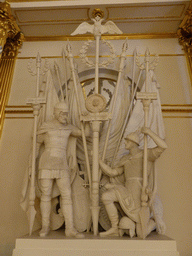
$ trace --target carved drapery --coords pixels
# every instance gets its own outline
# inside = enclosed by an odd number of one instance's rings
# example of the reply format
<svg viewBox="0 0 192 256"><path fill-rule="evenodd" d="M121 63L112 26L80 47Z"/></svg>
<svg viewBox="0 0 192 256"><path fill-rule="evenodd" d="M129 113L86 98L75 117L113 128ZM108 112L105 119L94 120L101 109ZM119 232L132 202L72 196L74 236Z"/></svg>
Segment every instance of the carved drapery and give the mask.
<svg viewBox="0 0 192 256"><path fill-rule="evenodd" d="M0 63L0 137L2 132L4 120L5 112L5 107L8 101L11 85L15 62L19 47L21 46L24 37L16 23L14 18L11 14L11 10L10 5L6 2L0 4L0 52L1 56Z"/></svg>
<svg viewBox="0 0 192 256"><path fill-rule="evenodd" d="M178 31L179 38L179 42L183 47L184 50L186 54L188 63L190 76L191 80L191 84L192 82L192 5L191 3L187 11L184 19L180 25Z"/></svg>

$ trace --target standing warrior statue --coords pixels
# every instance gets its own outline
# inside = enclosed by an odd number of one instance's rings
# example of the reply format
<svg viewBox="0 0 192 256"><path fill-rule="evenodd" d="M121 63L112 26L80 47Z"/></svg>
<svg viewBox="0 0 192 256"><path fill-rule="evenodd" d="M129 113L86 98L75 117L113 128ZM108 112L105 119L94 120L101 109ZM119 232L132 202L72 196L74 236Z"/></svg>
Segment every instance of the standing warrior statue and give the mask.
<svg viewBox="0 0 192 256"><path fill-rule="evenodd" d="M139 214L141 209L141 197L143 174L143 151L139 147L139 135L138 131L131 133L125 138L125 147L130 153L126 155L121 158L118 165L113 169L100 160L100 165L104 173L110 177L115 177L120 175L124 173L125 179L125 185L106 184L107 191L103 193L102 200L104 204L110 220L112 227L108 231L100 233L100 237L113 236L119 236L119 221L118 212L113 202L119 202L123 210L128 217L130 221L129 222L133 227L133 222L136 223L136 228L137 236L142 237L142 230L140 218ZM148 149L148 178L151 173L151 169L153 168L153 163L161 154L167 147L166 143L158 136L154 133L148 128L143 127L141 131L144 134L150 136L157 145L158 146L154 148ZM156 226L155 222L151 218L148 223L147 230L148 235ZM159 233L163 233L163 225L161 230L159 230Z"/></svg>
<svg viewBox="0 0 192 256"><path fill-rule="evenodd" d="M68 141L70 135L77 136L81 136L81 130L69 124L67 120L68 118L68 108L66 102L60 101L62 102L57 103L54 109L54 113L55 119L52 121L41 124L43 125L38 129L37 136L37 152L39 152L40 146L44 143L45 147L44 151L40 158L39 165L39 172L38 177L40 181L41 193L42 191L40 207L42 218L42 228L40 232L40 236L45 237L49 233L50 229L50 221L51 203L52 189L54 180L55 180L60 192L61 196L61 206L62 212L64 216L65 222L65 232L66 236L70 237L83 238L85 235L78 233L74 227L73 220L73 214L71 194L71 186L70 171L69 167L67 163L67 157L66 153ZM88 135L89 133L89 125L86 125L85 130L85 134Z"/></svg>

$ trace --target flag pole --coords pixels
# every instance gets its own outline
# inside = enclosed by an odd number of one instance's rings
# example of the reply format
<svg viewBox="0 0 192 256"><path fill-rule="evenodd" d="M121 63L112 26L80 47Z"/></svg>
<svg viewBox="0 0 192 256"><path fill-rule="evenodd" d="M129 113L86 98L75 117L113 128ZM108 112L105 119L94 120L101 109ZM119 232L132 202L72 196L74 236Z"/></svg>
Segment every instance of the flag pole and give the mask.
<svg viewBox="0 0 192 256"><path fill-rule="evenodd" d="M147 235L147 227L150 217L150 210L148 201L149 199L147 191L148 181L148 173L147 169L148 161L148 148L147 141L148 139L146 134L144 134L144 143L143 164L143 180L141 196L141 209L139 214L141 222L141 238L145 239ZM148 83L149 69L152 68L152 63L150 67L150 53L148 49L147 49L145 53L145 69L146 73L145 84L145 92L141 92L137 93L137 100L141 100L143 104L144 118L144 127L148 127L148 121L149 109L151 101L157 99L157 93L151 92L149 92ZM140 68L143 67L141 64ZM139 65L139 62L136 63Z"/></svg>
<svg viewBox="0 0 192 256"><path fill-rule="evenodd" d="M69 61L72 73L73 80L74 84L75 93L76 97L78 110L80 117L80 119L82 114L81 107L78 91L77 88L77 83L76 79L75 70L73 59L73 55L72 53L70 44L67 44L67 48L68 56ZM89 183L90 189L91 192L92 181L91 183L91 175L89 159L88 154L87 145L86 141L85 132L84 128L83 123L81 120L80 122L82 134L82 137L83 143L85 154L86 165L88 176Z"/></svg>
<svg viewBox="0 0 192 256"><path fill-rule="evenodd" d="M112 120L114 112L116 100L118 91L120 84L121 79L124 66L124 62L126 57L126 51L128 47L127 42L127 38L123 45L122 50L121 56L120 57L120 61L118 77L117 82L112 100L111 118L109 121L107 133L104 146L102 157L103 162L105 159L107 148L110 132L112 124Z"/></svg>
<svg viewBox="0 0 192 256"><path fill-rule="evenodd" d="M33 108L34 121L33 128L33 136L32 155L32 168L30 177L30 181L29 200L29 207L27 213L29 224L29 236L30 234L31 236L33 227L36 214L36 211L34 206L35 202L35 184L36 164L36 150L37 138L36 140L37 134L37 128L39 111L41 107L41 104L46 103L45 99L41 98L39 98L39 89L40 79L41 59L40 55L38 52L36 59L36 97L34 98L27 99L27 104L31 104ZM33 75L35 75L34 72Z"/></svg>

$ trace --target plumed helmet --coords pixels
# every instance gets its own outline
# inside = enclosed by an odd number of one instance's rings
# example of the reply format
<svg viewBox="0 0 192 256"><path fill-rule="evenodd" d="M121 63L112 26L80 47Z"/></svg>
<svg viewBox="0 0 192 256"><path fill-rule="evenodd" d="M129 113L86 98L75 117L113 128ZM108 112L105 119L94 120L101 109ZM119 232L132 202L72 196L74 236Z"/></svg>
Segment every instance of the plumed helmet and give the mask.
<svg viewBox="0 0 192 256"><path fill-rule="evenodd" d="M57 111L68 112L68 108L67 104L63 101L61 101L57 103L56 104L54 107L54 111Z"/></svg>
<svg viewBox="0 0 192 256"><path fill-rule="evenodd" d="M139 140L139 135L138 131L131 133L126 136L125 139L125 140L129 140L134 142L139 145L140 139Z"/></svg>

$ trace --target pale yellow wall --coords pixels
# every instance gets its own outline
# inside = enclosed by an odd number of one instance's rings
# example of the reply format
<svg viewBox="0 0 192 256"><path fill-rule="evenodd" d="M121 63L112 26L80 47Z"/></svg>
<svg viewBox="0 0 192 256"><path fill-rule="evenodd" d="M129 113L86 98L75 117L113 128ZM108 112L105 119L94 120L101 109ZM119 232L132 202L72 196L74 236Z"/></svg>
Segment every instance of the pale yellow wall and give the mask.
<svg viewBox="0 0 192 256"><path fill-rule="evenodd" d="M192 202L192 189L191 185L192 177L192 171L191 162L192 156L191 143L192 145L191 119L185 118L164 118L167 136L166 141L168 145L168 148L157 164L159 172L158 177L159 182L158 186L158 190L161 197L164 208L164 217L167 227L166 235L176 240L178 249L182 256L187 256L192 255L192 222L191 218Z"/></svg>
<svg viewBox="0 0 192 256"><path fill-rule="evenodd" d="M164 216L167 226L167 231L166 235L176 239L178 248L182 256L187 256L192 255L192 220L191 215L192 205L191 201L192 195L192 190L190 184L192 180L191 168L192 150L192 122L187 113L181 113L180 111L175 113L164 113L164 117L166 132L166 140L169 147L159 160L157 164L159 172L158 177L158 192L162 200L164 207ZM1 172L0 181L0 195L1 205L0 218L1 222L0 235L0 255L10 256L14 247L15 239L28 233L27 217L20 207L19 202L21 193L22 183L27 163L31 145L31 139L33 120L29 118L22 118L25 116L20 113L19 118L6 118L0 144L0 168ZM148 40L130 40L127 54L132 56L135 46L143 55L147 46L151 53L156 53L160 55L159 64L155 71L158 81L161 86L161 92L160 90L162 104L192 104L191 93L191 87L185 57L177 39L152 39ZM62 63L61 54L62 48L66 46L66 42L25 42L20 51L16 64L12 87L8 105L25 105L27 98L35 96L35 78L30 75L27 70L27 64L30 57L36 57L37 51L39 51L42 57L48 57L52 69L53 66L53 56L58 63ZM83 41L76 42L71 42L75 57L83 44ZM112 41L117 50L118 55L123 41ZM76 59L79 65L79 71L83 70L83 66L80 66L80 61ZM132 57L128 56L127 60L131 61ZM127 73L131 74L130 69ZM36 229L38 225L36 222Z"/></svg>

